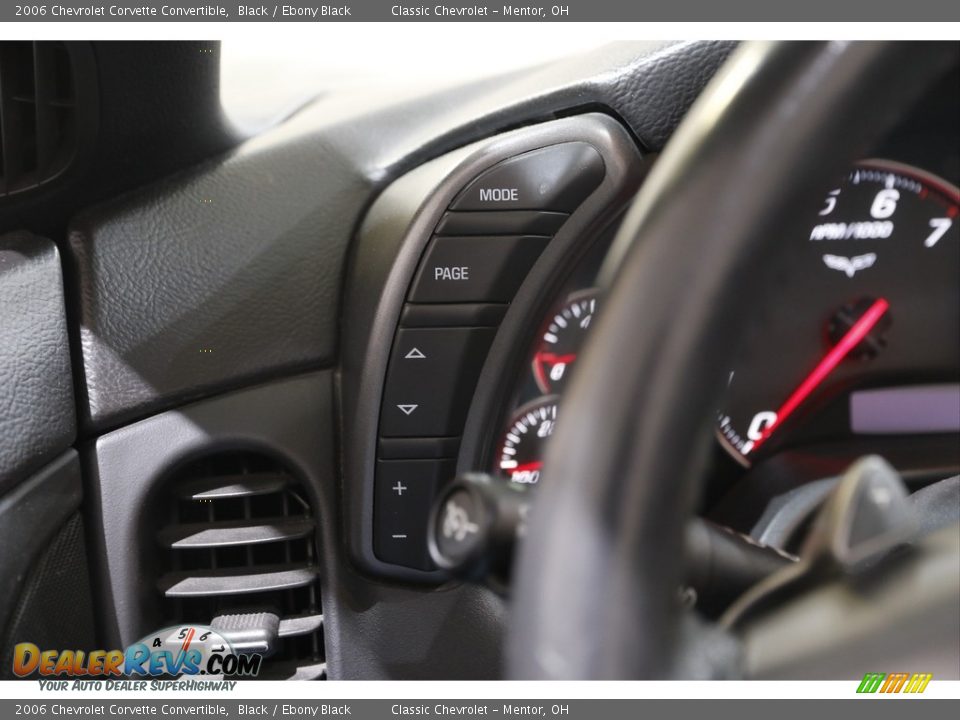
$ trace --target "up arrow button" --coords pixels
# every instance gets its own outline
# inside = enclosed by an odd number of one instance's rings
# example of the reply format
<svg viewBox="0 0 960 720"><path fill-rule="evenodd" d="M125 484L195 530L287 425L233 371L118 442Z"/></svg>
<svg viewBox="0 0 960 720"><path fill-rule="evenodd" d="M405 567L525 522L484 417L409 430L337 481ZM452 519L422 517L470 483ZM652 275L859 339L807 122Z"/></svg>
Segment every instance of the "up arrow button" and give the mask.
<svg viewBox="0 0 960 720"><path fill-rule="evenodd" d="M396 438L456 437L461 434L479 374L496 330L492 327L478 328L426 328L399 328L388 363L384 386L379 431L381 437Z"/></svg>

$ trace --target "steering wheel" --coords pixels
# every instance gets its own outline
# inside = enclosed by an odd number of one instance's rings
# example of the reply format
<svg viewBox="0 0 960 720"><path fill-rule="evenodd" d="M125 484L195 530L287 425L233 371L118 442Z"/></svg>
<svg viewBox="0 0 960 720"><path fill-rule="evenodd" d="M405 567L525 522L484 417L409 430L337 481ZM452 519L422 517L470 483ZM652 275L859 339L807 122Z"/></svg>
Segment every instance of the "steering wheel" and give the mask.
<svg viewBox="0 0 960 720"><path fill-rule="evenodd" d="M646 181L625 220L601 276L606 306L592 332L565 402L576 409L557 428L544 465L550 480L540 491L518 559L508 653L508 671L512 677L540 679L584 678L589 679L681 677L689 675L675 649L684 645L685 617L676 596L682 580L683 528L692 515L706 469L715 413L744 318L765 296L763 264L776 250L782 231L818 202L825 186L865 153L955 58L955 49L935 44L829 43L748 44L740 47L691 110Z"/></svg>

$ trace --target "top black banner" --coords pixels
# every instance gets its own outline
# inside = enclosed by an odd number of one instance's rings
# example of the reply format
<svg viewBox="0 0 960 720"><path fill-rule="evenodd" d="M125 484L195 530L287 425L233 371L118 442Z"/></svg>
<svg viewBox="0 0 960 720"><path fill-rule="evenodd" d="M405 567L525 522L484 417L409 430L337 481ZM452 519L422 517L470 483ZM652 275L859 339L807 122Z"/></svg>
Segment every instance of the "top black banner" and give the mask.
<svg viewBox="0 0 960 720"><path fill-rule="evenodd" d="M567 0L563 2L506 4L502 2L473 2L466 0L442 3L397 2L393 0L375 0L330 4L318 4L301 0L279 3L196 2L147 0L119 2L99 2L95 0L25 0L21 2L0 2L0 22L315 22L319 23L376 21L509 22L673 22L941 22L960 21L960 4L954 0L861 0L798 0L794 2L772 2L768 0L670 0L666 2L626 2L622 0Z"/></svg>

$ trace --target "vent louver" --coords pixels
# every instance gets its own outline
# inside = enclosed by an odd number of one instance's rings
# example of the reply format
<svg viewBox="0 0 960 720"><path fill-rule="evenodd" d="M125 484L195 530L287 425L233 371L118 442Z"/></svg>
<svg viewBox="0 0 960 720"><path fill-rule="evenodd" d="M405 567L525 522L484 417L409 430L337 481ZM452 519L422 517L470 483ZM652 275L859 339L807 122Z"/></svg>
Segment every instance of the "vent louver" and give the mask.
<svg viewBox="0 0 960 720"><path fill-rule="evenodd" d="M169 624L189 622L227 628L257 629L269 650L259 677L267 679L326 679L318 562L315 546L316 522L308 498L297 480L270 459L250 453L230 453L199 460L179 471L167 488L167 523L160 528L155 538L165 553L165 570L157 582Z"/></svg>
<svg viewBox="0 0 960 720"><path fill-rule="evenodd" d="M56 178L70 165L77 151L81 122L78 109L78 95L73 60L68 44L61 42L0 41L0 198L37 187Z"/></svg>

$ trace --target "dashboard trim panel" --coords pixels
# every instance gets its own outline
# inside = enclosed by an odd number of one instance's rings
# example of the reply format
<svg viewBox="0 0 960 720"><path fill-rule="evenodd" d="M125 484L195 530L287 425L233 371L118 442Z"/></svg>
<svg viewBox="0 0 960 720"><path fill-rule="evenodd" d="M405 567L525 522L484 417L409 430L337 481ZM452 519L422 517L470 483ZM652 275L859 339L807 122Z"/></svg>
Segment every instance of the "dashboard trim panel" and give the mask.
<svg viewBox="0 0 960 720"><path fill-rule="evenodd" d="M556 120L506 133L461 149L427 163L396 180L376 199L360 229L348 273L345 298L346 316L352 319L343 329L343 349L339 385L343 427L341 440L343 496L346 513L346 541L352 558L361 569L396 580L437 583L446 577L440 571L419 571L382 562L373 553L374 478L377 453L379 416L388 361L407 294L426 246L451 202L472 179L499 162L526 152L565 142L587 142L601 154L607 170L602 182L571 216L551 241L520 288L493 343L494 349L511 345L516 340L509 317L534 310L524 304L534 299L584 237L603 228L633 195L643 174L640 153L627 130L610 116L595 113ZM473 404L481 403L484 409L471 408L464 435L464 447L471 446L472 416L490 414L489 400L477 392Z"/></svg>

